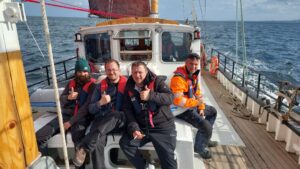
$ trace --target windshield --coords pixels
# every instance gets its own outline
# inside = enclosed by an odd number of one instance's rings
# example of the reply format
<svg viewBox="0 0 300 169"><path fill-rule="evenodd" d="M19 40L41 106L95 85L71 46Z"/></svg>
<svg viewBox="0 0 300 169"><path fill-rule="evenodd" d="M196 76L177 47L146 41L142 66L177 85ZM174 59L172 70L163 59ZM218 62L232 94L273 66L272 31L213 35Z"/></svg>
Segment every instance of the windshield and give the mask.
<svg viewBox="0 0 300 169"><path fill-rule="evenodd" d="M91 34L87 35L84 37L85 47L86 56L87 60L88 60L94 63L99 63L103 62L107 59L111 58L110 39L110 35L109 37L108 33L100 33L98 34Z"/></svg>
<svg viewBox="0 0 300 169"><path fill-rule="evenodd" d="M120 50L120 54L121 60L127 61L144 60L150 60L152 57L152 48L151 31L149 30L123 30L119 32L118 32L114 39L118 39L119 40Z"/></svg>
<svg viewBox="0 0 300 169"><path fill-rule="evenodd" d="M190 48L192 40L192 34L188 32L163 32L162 35L162 44L161 48L162 54L162 60L165 62L179 62L184 61L186 57L190 51Z"/></svg>

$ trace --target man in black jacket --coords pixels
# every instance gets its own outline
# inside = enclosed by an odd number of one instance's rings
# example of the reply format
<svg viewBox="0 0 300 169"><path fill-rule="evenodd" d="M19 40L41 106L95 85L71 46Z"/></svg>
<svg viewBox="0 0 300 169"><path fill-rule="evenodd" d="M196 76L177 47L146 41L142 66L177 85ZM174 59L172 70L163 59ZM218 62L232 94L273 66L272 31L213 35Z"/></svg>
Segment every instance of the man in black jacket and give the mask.
<svg viewBox="0 0 300 169"><path fill-rule="evenodd" d="M162 78L158 77L148 69L144 62L139 61L133 63L131 69L132 73L127 82L124 94L124 110L127 117L127 129L128 133L124 133L120 141L121 148L131 163L138 169L144 169L146 165L146 162L139 151L138 148L151 141L160 159L161 167L163 169L177 169L177 164L174 151L176 146L176 133L174 119L169 107L172 103L174 97L171 91Z"/></svg>

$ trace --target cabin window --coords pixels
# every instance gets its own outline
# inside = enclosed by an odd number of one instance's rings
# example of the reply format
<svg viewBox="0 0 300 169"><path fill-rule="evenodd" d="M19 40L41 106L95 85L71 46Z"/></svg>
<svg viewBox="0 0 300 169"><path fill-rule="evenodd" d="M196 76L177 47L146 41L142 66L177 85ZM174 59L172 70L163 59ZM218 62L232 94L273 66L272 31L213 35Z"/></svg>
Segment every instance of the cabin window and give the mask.
<svg viewBox="0 0 300 169"><path fill-rule="evenodd" d="M161 45L162 59L164 62L180 62L184 61L186 57L190 52L190 48L192 40L192 34L188 32L163 32L162 35L162 41Z"/></svg>
<svg viewBox="0 0 300 169"><path fill-rule="evenodd" d="M123 30L118 32L114 38L119 40L120 50L120 54L121 60L127 61L144 60L150 60L152 57L152 50L151 31L149 30Z"/></svg>
<svg viewBox="0 0 300 169"><path fill-rule="evenodd" d="M86 55L87 60L94 63L101 63L105 61L107 59L111 58L110 39L110 35L107 34L109 33L101 33L99 34L90 34L85 36L84 39Z"/></svg>

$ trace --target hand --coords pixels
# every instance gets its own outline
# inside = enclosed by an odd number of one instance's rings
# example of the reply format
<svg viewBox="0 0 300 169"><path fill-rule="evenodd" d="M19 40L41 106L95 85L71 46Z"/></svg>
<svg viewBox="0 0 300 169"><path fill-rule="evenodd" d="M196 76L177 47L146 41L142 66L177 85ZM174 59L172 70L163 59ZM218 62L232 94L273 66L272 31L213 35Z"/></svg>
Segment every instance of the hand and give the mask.
<svg viewBox="0 0 300 169"><path fill-rule="evenodd" d="M109 103L110 101L111 103L111 98L109 94L108 96L105 92L105 90L101 96L101 100L100 98L99 103L101 106Z"/></svg>
<svg viewBox="0 0 300 169"><path fill-rule="evenodd" d="M136 139L140 139L138 140L144 139L142 138L146 136L139 131L134 131L133 134L133 138Z"/></svg>
<svg viewBox="0 0 300 169"><path fill-rule="evenodd" d="M71 123L68 121L63 124L64 126L65 131L69 129L71 127Z"/></svg>
<svg viewBox="0 0 300 169"><path fill-rule="evenodd" d="M71 90L68 96L68 100L76 100L78 95L78 92L74 92L74 88L72 87L71 86Z"/></svg>
<svg viewBox="0 0 300 169"><path fill-rule="evenodd" d="M203 117L205 116L205 114L204 110L199 110L199 115Z"/></svg>
<svg viewBox="0 0 300 169"><path fill-rule="evenodd" d="M145 88L146 89L140 92L140 97L142 101L148 101L150 96L150 90L147 86L146 84Z"/></svg>
<svg viewBox="0 0 300 169"><path fill-rule="evenodd" d="M200 105L204 103L203 95L199 95L195 96L196 98L194 99L198 100L198 105Z"/></svg>

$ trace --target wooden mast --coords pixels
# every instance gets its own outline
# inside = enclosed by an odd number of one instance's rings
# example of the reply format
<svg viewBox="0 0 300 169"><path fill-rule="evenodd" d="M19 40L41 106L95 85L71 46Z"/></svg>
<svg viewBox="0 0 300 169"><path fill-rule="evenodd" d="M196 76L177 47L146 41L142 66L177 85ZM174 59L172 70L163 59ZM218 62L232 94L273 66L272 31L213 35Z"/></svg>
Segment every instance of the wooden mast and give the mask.
<svg viewBox="0 0 300 169"><path fill-rule="evenodd" d="M19 43L16 26L14 18L20 19L20 6L18 5L11 5L11 0L0 0L0 15L5 15L0 17L0 84L0 91L1 95L0 100L0 117L0 169L5 169L10 168L15 169L21 169L30 166L39 156L34 129L33 121L28 92L21 53ZM19 10L14 10L18 8Z"/></svg>
<svg viewBox="0 0 300 169"><path fill-rule="evenodd" d="M150 17L154 18L158 18L158 14L159 16L158 11L158 2L159 4L158 0L151 0L151 6L150 13Z"/></svg>

